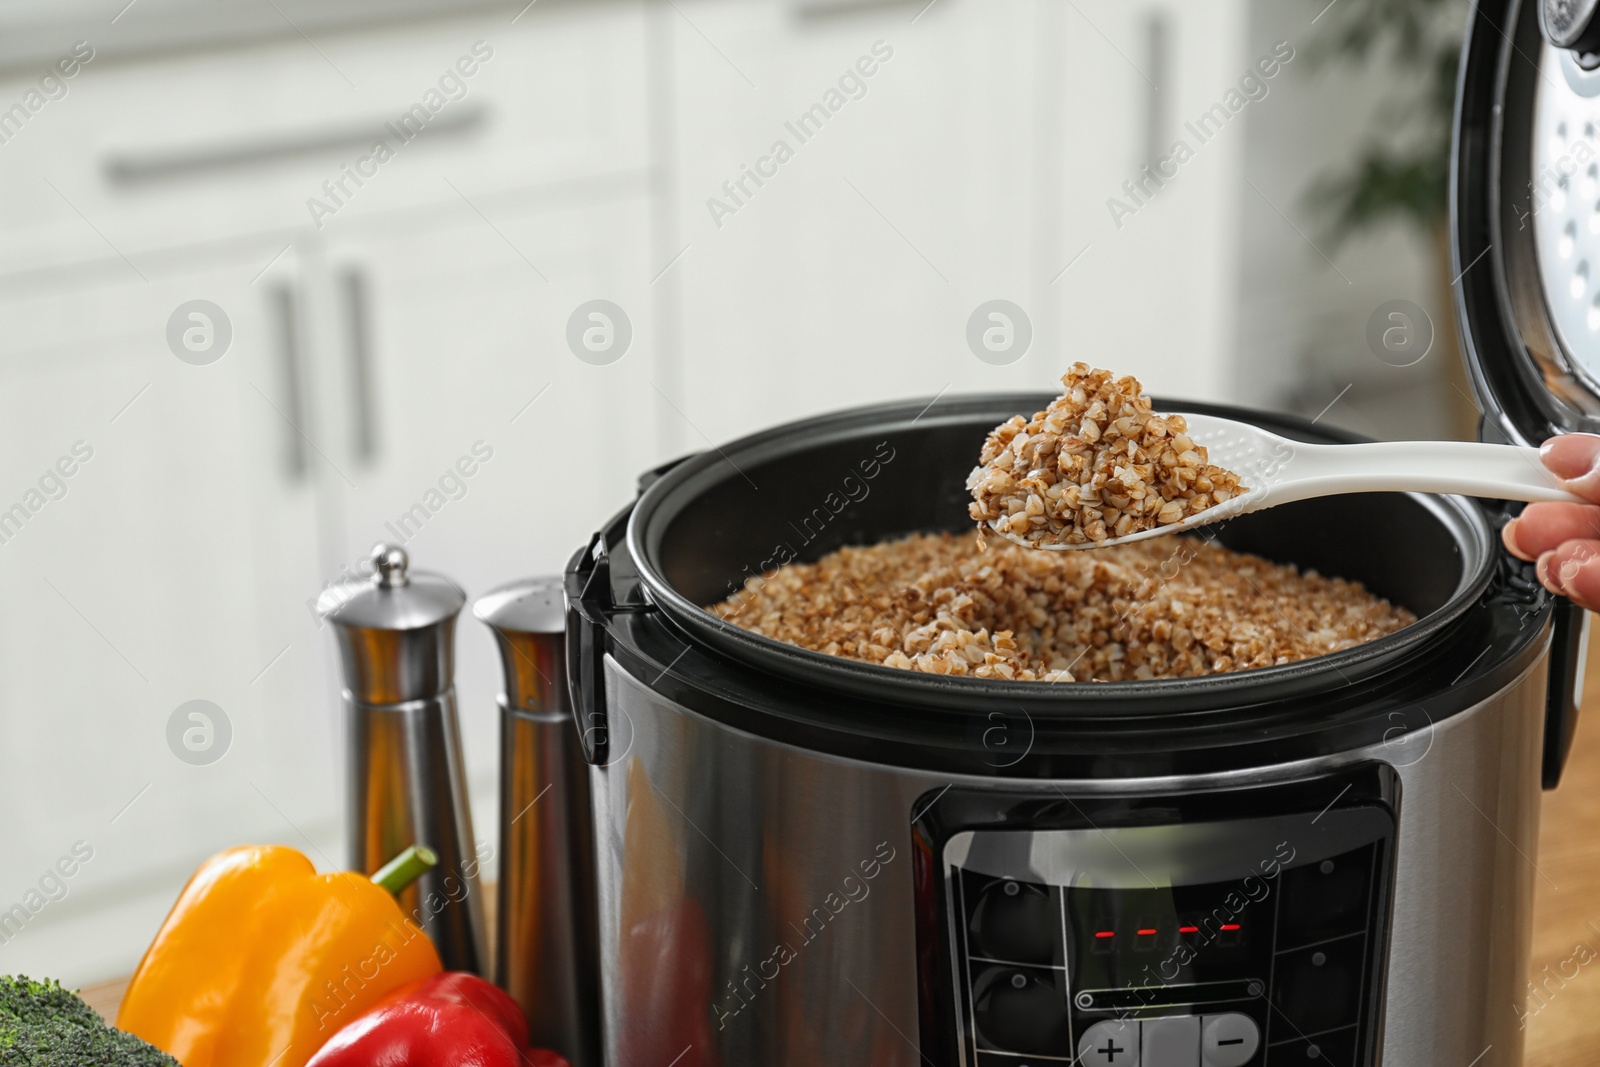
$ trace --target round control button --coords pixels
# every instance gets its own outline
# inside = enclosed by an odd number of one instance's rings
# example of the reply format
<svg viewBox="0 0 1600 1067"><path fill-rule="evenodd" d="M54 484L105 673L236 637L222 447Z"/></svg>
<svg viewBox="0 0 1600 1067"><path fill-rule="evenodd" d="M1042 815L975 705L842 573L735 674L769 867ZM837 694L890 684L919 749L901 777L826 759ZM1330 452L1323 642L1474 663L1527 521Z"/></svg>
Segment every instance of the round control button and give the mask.
<svg viewBox="0 0 1600 1067"><path fill-rule="evenodd" d="M970 929L973 944L978 954L991 959L1014 963L1047 964L1052 962L1055 947L1060 943L1059 909L1054 906L1045 887L1004 879L986 888L974 909Z"/></svg>
<svg viewBox="0 0 1600 1067"><path fill-rule="evenodd" d="M1244 1067L1254 1056L1259 1046L1259 1032L1256 1022L1248 1016L1237 1013L1203 1016L1201 1048L1203 1064L1207 1067Z"/></svg>
<svg viewBox="0 0 1600 1067"><path fill-rule="evenodd" d="M1063 991L1057 988L1049 972L999 967L990 969L979 976L974 988L974 1019L978 1033L990 1050L1025 1054L1061 1055L1069 1051L1068 1010Z"/></svg>

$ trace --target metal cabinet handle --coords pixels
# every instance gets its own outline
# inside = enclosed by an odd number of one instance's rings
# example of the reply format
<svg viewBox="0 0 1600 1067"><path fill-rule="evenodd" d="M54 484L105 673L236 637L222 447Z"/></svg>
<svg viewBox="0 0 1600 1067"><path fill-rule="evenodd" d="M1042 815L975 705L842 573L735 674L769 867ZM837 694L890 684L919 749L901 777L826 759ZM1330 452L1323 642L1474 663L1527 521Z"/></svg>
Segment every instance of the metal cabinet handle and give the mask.
<svg viewBox="0 0 1600 1067"><path fill-rule="evenodd" d="M801 0L795 5L794 16L798 21L815 23L890 7L928 6L928 0Z"/></svg>
<svg viewBox="0 0 1600 1067"><path fill-rule="evenodd" d="M273 288L271 297L279 327L282 394L286 409L280 412L289 424L285 454L286 472L291 483L304 480L308 467L304 429L304 410L300 353L299 317L294 292L289 284L280 284Z"/></svg>
<svg viewBox="0 0 1600 1067"><path fill-rule="evenodd" d="M359 461L367 465L376 459L378 449L372 355L370 290L365 273L353 267L344 273L341 280L346 310L347 350L348 354L354 431L353 451Z"/></svg>
<svg viewBox="0 0 1600 1067"><path fill-rule="evenodd" d="M286 163L372 147L374 140L406 140L415 133L393 129L392 121L376 117L371 121L317 130L300 131L283 135L265 134L242 140L147 150L118 150L104 157L101 169L111 184L125 186L187 178L261 164ZM458 134L470 132L483 125L488 109L476 104L459 106L430 119L425 127L432 139L444 133Z"/></svg>
<svg viewBox="0 0 1600 1067"><path fill-rule="evenodd" d="M1165 154L1163 140L1170 128L1170 117L1166 111L1170 96L1167 86L1170 65L1172 20L1169 12L1158 9L1149 14L1146 24L1146 56L1147 84L1144 105L1144 137L1140 149L1143 155L1140 165L1153 164Z"/></svg>

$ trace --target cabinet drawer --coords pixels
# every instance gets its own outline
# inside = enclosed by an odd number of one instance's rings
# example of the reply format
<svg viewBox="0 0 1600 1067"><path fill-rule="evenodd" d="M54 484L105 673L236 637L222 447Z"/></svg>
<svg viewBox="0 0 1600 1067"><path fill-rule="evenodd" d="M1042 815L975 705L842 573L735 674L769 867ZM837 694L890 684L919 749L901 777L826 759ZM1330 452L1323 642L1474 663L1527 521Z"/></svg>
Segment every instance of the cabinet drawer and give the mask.
<svg viewBox="0 0 1600 1067"><path fill-rule="evenodd" d="M268 231L333 232L353 218L513 189L570 182L644 166L644 8L636 2L528 9L519 19L515 8L386 29L288 38L258 47L188 54L129 65L92 59L0 146L0 228L8 234L0 257L31 268L121 253L136 262L150 250ZM25 98L38 79L19 77L0 82L0 111Z"/></svg>

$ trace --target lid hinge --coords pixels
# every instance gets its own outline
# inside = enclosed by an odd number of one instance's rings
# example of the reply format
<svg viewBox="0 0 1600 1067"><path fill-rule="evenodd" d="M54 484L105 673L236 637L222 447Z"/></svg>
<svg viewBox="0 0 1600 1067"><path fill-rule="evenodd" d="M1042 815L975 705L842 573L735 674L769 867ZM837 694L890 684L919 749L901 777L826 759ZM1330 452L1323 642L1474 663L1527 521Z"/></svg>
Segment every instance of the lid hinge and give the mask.
<svg viewBox="0 0 1600 1067"><path fill-rule="evenodd" d="M608 650L607 623L614 615L653 610L653 604L618 604L614 597L608 549L604 531L594 534L587 549L566 576L567 621L566 634L568 679L573 716L586 760L593 766L605 766L610 761L611 739L603 661Z"/></svg>

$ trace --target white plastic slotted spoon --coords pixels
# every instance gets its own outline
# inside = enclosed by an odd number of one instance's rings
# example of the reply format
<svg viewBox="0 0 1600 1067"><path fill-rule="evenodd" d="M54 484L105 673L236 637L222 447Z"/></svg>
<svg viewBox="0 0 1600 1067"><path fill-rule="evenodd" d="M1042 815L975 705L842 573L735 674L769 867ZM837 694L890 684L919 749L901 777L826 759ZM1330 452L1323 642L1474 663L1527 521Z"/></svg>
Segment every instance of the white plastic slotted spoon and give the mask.
<svg viewBox="0 0 1600 1067"><path fill-rule="evenodd" d="M1238 473L1248 492L1175 523L1119 537L1079 544L1037 544L1007 532L1000 535L1025 547L1054 551L1102 548L1181 532L1246 513L1313 497L1376 491L1441 493L1530 502L1548 501L1588 503L1560 487L1557 479L1541 463L1538 448L1472 442L1424 441L1347 444L1309 444L1290 440L1250 424L1214 416L1186 413L1189 437L1207 449L1210 463Z"/></svg>

